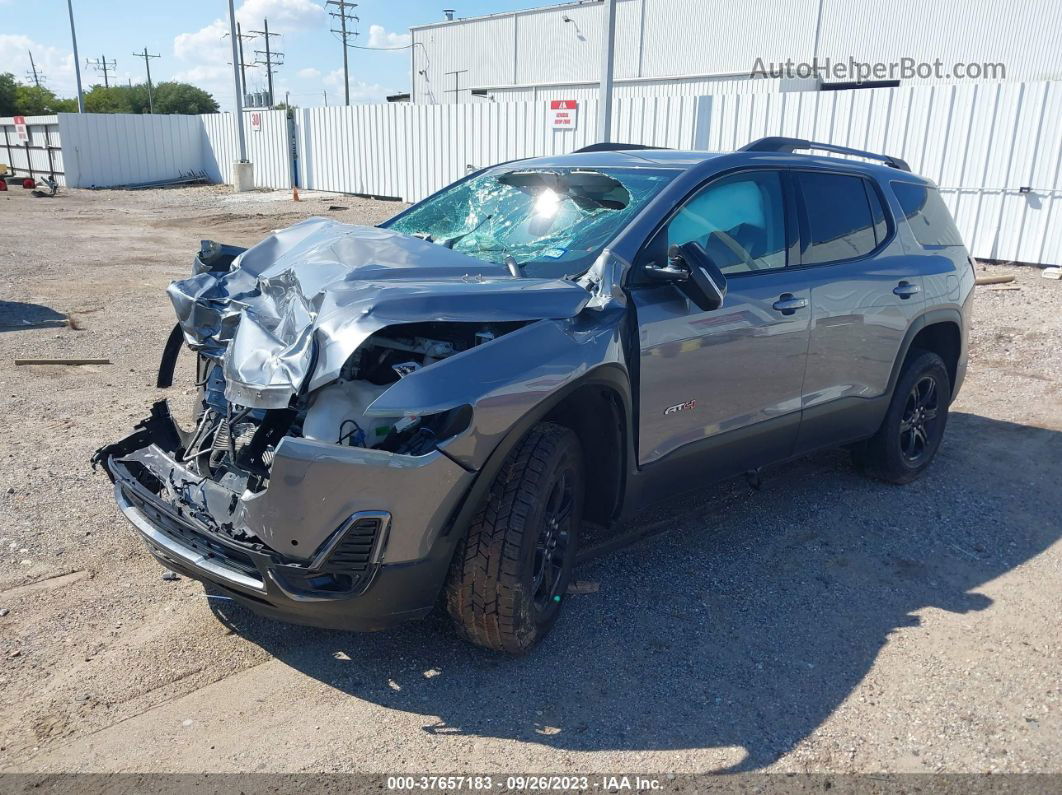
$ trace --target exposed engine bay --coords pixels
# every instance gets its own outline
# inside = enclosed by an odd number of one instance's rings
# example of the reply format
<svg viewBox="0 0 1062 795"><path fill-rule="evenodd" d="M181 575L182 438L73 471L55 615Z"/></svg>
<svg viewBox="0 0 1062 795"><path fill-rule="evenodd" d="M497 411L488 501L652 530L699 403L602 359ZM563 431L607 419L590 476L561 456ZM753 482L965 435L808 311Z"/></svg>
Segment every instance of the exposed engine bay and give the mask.
<svg viewBox="0 0 1062 795"><path fill-rule="evenodd" d="M466 429L470 419L468 407L426 416L411 414L371 417L365 410L397 381L454 355L486 343L525 324L518 322L477 324L429 323L396 325L372 335L347 361L335 382L298 398L291 407L282 409L248 408L227 401L222 363L201 357L199 371L207 373L200 387L201 402L195 428L179 461L192 471L234 491L258 491L266 486L276 446L284 435L346 446L376 449L404 455L422 455L435 448L436 444Z"/></svg>

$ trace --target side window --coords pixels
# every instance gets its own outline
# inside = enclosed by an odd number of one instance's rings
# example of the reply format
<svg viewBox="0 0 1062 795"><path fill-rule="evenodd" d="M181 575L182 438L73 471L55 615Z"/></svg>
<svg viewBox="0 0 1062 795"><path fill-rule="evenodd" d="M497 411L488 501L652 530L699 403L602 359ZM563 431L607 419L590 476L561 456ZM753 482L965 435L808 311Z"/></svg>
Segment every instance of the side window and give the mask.
<svg viewBox="0 0 1062 795"><path fill-rule="evenodd" d="M813 172L795 172L796 183L802 196L806 215L806 228L803 243L802 264L809 265L856 258L870 253L877 245L875 218L872 213L864 178L858 176Z"/></svg>
<svg viewBox="0 0 1062 795"><path fill-rule="evenodd" d="M879 192L869 181L864 180L864 185L871 208L871 212L874 224L874 231L876 244L880 245L888 235L888 222L885 215L885 212Z"/></svg>
<svg viewBox="0 0 1062 795"><path fill-rule="evenodd" d="M923 246L959 246L963 245L960 235L948 210L936 189L923 185L892 181L891 185L916 239Z"/></svg>
<svg viewBox="0 0 1062 795"><path fill-rule="evenodd" d="M709 184L686 202L670 220L665 231L667 245L698 241L718 267L727 275L784 268L786 264L784 210L780 174L775 171L757 171L733 175Z"/></svg>

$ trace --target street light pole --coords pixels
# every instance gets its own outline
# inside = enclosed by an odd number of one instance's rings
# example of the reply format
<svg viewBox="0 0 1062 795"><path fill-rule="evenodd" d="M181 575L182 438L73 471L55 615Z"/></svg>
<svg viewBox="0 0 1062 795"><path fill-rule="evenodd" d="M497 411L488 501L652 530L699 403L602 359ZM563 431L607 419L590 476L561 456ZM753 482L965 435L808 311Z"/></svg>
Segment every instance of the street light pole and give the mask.
<svg viewBox="0 0 1062 795"><path fill-rule="evenodd" d="M79 114L84 112L84 103L80 69L73 12L72 9L72 0L68 0L68 9L72 41L75 72L77 89L78 110Z"/></svg>
<svg viewBox="0 0 1062 795"><path fill-rule="evenodd" d="M605 15L602 45L603 54L599 92L598 125L598 141L603 143L611 141L611 131L615 36L617 5L617 0L605 0L605 7L602 11Z"/></svg>

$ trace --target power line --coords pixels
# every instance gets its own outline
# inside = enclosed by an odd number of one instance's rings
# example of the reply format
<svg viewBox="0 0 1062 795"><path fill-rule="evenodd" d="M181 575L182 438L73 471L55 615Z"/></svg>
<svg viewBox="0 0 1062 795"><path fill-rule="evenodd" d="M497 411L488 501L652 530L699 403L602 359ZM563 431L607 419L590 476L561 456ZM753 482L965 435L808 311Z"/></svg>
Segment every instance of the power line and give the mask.
<svg viewBox="0 0 1062 795"><path fill-rule="evenodd" d="M243 34L240 23L236 22L236 36L238 43L238 48L239 69L242 94L245 98L248 94L246 76L246 66L257 68L258 63L252 63L248 64L245 60L243 44L244 39L251 39L255 38L255 33ZM230 33L224 33L222 38L228 38Z"/></svg>
<svg viewBox="0 0 1062 795"><path fill-rule="evenodd" d="M116 71L116 60L113 59L109 61L106 59L105 55L101 55L101 57L92 61L86 58L86 66L95 68L98 72L102 72L104 79L105 88L109 88L109 81L108 77L110 72Z"/></svg>
<svg viewBox="0 0 1062 795"><path fill-rule="evenodd" d="M265 50L255 50L255 63L266 67L268 83L269 104L270 108L274 103L274 96L273 75L276 67L284 64L284 53L272 51L269 37L278 37L282 34L268 32L268 19L263 19L263 30L259 31L252 30L250 33L264 36ZM265 56L263 61L259 56Z"/></svg>
<svg viewBox="0 0 1062 795"><path fill-rule="evenodd" d="M149 113L153 114L153 88L150 71L150 59L155 58L160 58L161 56L157 54L149 54L146 46L142 53L132 53L134 57L144 58L147 75L147 82L149 101Z"/></svg>
<svg viewBox="0 0 1062 795"><path fill-rule="evenodd" d="M338 10L329 12L330 16L339 20L340 30L331 29L331 32L340 34L343 47L343 58L344 92L345 105L350 106L348 54L347 48L351 45L349 39L357 37L358 33L356 26L360 21L358 17L352 13L348 13L348 8L352 10L357 7L358 3L350 3L345 0L327 0L326 6L335 6ZM355 30L349 32L347 22L354 22Z"/></svg>
<svg viewBox="0 0 1062 795"><path fill-rule="evenodd" d="M45 79L45 75L39 73L35 64L31 51L28 50L29 58L31 66L31 72L27 73L27 77L31 76L35 85L39 90L41 87L41 81Z"/></svg>

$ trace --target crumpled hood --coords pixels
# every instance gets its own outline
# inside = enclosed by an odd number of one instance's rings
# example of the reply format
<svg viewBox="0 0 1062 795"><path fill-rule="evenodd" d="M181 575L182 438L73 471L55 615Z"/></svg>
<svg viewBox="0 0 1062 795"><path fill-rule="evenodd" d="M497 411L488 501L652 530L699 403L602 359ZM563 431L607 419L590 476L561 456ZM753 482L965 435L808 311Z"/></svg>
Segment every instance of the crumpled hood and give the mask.
<svg viewBox="0 0 1062 795"><path fill-rule="evenodd" d="M188 345L223 362L227 400L240 405L259 408L283 408L300 388L315 389L335 379L349 356L374 332L390 324L432 321L494 322L566 318L579 314L591 296L583 287L562 279L513 278L505 266L486 262L426 241L380 228L349 225L323 218L311 218L277 232L237 257L228 273L205 272L173 283L167 289Z"/></svg>

